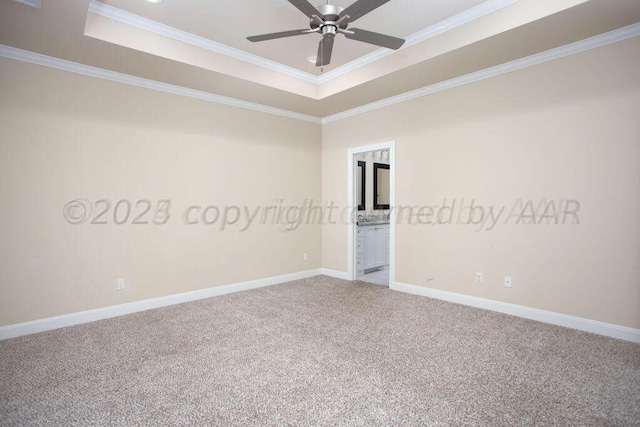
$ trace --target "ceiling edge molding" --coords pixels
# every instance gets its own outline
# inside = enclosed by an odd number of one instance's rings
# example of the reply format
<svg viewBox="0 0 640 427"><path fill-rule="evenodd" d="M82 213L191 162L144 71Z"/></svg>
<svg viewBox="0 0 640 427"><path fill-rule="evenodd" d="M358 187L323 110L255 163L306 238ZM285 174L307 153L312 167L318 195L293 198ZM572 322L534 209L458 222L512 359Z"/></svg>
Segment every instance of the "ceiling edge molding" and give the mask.
<svg viewBox="0 0 640 427"><path fill-rule="evenodd" d="M259 104L188 88L103 69L48 56L0 44L0 56L11 59L78 74L139 87L205 101L289 118L319 124L323 123L321 118L265 105Z"/></svg>
<svg viewBox="0 0 640 427"><path fill-rule="evenodd" d="M326 117L321 120L323 125L410 100L422 97L486 79L548 62L632 38L640 36L640 22L626 27L536 54L465 75L402 94L368 104Z"/></svg>
<svg viewBox="0 0 640 427"><path fill-rule="evenodd" d="M522 0L489 0L424 29L413 34L406 38L406 42L404 47L409 47L427 40L435 36L469 23L473 21L512 5Z"/></svg>
<svg viewBox="0 0 640 427"><path fill-rule="evenodd" d="M42 9L41 2L41 0L12 0L15 2L27 5L38 9Z"/></svg>
<svg viewBox="0 0 640 427"><path fill-rule="evenodd" d="M489 14L516 3L521 0L489 0L428 27L413 34L405 38L405 44L398 50L402 50L425 41L436 36L464 25ZM318 77L318 82L321 84L330 81L350 72L393 54L398 51L381 48L341 66Z"/></svg>
<svg viewBox="0 0 640 427"><path fill-rule="evenodd" d="M318 84L318 78L314 75L250 53L219 43L197 35L174 28L106 4L95 0L90 0L88 12L128 25L188 44L239 60L274 71L311 83Z"/></svg>
<svg viewBox="0 0 640 427"><path fill-rule="evenodd" d="M462 76L376 102L322 118L218 95L107 70L56 58L3 45L0 45L0 57L7 58L88 76L177 95L189 97L215 103L261 112L323 125L392 105L443 91L562 58L632 38L640 36L640 22L629 26L510 62Z"/></svg>

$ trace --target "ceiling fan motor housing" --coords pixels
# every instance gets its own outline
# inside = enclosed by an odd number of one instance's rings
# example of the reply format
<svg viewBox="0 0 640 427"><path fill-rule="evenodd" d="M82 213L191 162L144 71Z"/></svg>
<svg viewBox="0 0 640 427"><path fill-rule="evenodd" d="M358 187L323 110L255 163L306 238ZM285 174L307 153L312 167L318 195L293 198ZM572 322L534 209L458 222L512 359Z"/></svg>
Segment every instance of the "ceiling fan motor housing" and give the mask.
<svg viewBox="0 0 640 427"><path fill-rule="evenodd" d="M348 25L346 21L337 25L340 13L345 9L339 6L330 4L324 4L317 7L320 16L318 17L325 23L322 25L315 19L310 20L310 27L315 30L316 29L321 28L322 35L327 38L332 38L336 35L338 28L342 29L346 29Z"/></svg>

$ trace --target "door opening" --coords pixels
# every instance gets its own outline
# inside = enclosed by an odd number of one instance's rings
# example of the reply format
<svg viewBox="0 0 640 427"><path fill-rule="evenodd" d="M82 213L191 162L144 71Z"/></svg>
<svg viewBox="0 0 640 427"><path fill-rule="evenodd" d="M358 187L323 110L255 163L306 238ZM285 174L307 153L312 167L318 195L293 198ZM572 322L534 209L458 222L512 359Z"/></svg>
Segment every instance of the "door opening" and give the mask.
<svg viewBox="0 0 640 427"><path fill-rule="evenodd" d="M395 248L394 204L395 200L395 144L391 142L356 148L349 150L349 206L353 208L354 214L348 228L349 238L349 276L351 280L360 280L389 287L394 282Z"/></svg>

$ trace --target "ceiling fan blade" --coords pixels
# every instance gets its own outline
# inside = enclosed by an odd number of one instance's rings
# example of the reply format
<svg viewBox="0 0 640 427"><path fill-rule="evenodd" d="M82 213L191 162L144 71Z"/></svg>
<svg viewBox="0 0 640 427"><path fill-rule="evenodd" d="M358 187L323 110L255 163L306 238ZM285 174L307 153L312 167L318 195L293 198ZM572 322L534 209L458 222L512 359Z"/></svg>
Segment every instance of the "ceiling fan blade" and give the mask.
<svg viewBox="0 0 640 427"><path fill-rule="evenodd" d="M316 66L324 66L329 64L331 59L332 51L334 42L334 38L323 38L319 43L318 51L317 55Z"/></svg>
<svg viewBox="0 0 640 427"><path fill-rule="evenodd" d="M353 22L358 19L386 3L391 0L359 0L354 3L345 9L340 13L340 19L347 15L349 15L347 22Z"/></svg>
<svg viewBox="0 0 640 427"><path fill-rule="evenodd" d="M382 34L355 28L348 29L354 34L347 32L344 33L347 38L387 48L397 50L405 43L404 39L394 37Z"/></svg>
<svg viewBox="0 0 640 427"><path fill-rule="evenodd" d="M291 4L297 8L309 18L313 19L313 15L320 15L319 11L310 3L306 0L288 0Z"/></svg>
<svg viewBox="0 0 640 427"><path fill-rule="evenodd" d="M294 30L274 33L259 35L247 37L248 40L252 42L256 42L275 39L301 35L309 33L309 30L302 29L300 30Z"/></svg>

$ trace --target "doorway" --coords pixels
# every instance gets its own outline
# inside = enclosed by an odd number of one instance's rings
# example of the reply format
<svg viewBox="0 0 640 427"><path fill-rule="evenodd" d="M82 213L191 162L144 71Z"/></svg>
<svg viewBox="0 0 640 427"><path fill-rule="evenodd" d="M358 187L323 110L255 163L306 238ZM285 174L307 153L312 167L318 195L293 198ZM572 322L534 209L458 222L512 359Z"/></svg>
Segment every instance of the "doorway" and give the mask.
<svg viewBox="0 0 640 427"><path fill-rule="evenodd" d="M395 216L394 212L395 200L395 142L389 142L350 149L348 153L348 184L349 204L354 213L348 225L348 275L351 280L361 280L366 282L390 287L394 283L395 275Z"/></svg>

